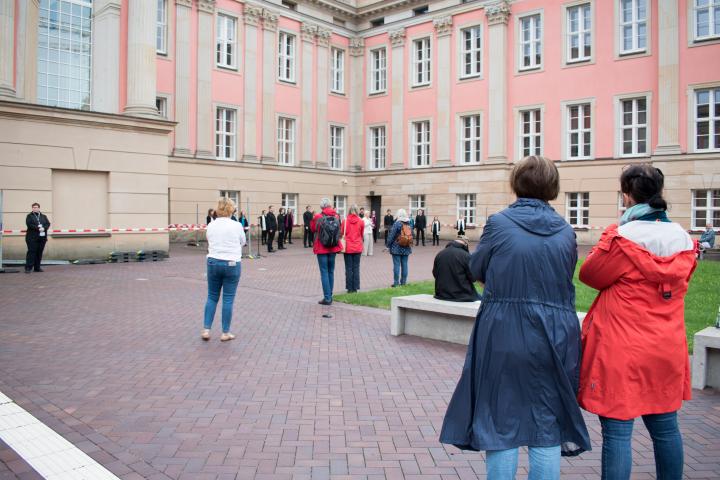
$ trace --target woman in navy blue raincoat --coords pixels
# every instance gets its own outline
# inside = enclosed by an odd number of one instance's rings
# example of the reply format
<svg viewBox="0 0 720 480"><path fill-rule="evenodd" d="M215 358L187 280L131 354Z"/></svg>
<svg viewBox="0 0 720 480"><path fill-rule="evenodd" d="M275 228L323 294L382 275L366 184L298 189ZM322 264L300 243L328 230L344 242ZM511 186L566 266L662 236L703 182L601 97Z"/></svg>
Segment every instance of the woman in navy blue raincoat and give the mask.
<svg viewBox="0 0 720 480"><path fill-rule="evenodd" d="M518 446L529 446L529 479L560 479L560 455L576 455L590 448L589 436L576 399L581 352L580 327L576 314L573 275L577 259L576 239L572 228L547 202L556 198L559 192L559 174L553 162L543 157L531 156L517 163L511 175L511 187L519 199L506 209L489 217L478 246L470 261L471 272L476 280L485 284L481 306L470 340L462 375L447 410L440 438L441 443L452 444L463 450L486 451L487 473L490 480L513 479L517 470Z"/></svg>

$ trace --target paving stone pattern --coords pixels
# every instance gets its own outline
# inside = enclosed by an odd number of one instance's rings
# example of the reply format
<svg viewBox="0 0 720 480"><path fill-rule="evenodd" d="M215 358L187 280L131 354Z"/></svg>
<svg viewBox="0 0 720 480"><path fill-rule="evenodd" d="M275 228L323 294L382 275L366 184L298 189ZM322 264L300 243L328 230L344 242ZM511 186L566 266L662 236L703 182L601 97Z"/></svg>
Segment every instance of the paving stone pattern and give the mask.
<svg viewBox="0 0 720 480"><path fill-rule="evenodd" d="M462 368L466 347L437 341L389 335L389 312L344 305L318 306L321 290L316 259L296 242L289 249L259 260L244 260L232 329L239 336L234 342L219 342L219 310L210 343L199 339L206 292L203 250L176 245L166 262L76 266L49 266L43 274L0 275L0 390L122 479L191 479L195 480L264 479L457 479L486 478L482 453L463 453L437 441L446 406ZM720 394L696 391L680 414L686 443L686 478L720 478ZM586 415L595 450L562 462L563 479L599 478L600 455L599 424L594 416ZM391 258L377 249L374 257L361 259L361 285L364 290L391 285ZM634 440L634 479L654 478L652 444L641 421L636 423ZM0 443L0 480L40 478L15 453ZM410 281L431 278L432 259L438 247L417 248L410 261ZM335 288L344 287L343 260L338 258ZM520 477L526 475L527 455L520 454Z"/></svg>

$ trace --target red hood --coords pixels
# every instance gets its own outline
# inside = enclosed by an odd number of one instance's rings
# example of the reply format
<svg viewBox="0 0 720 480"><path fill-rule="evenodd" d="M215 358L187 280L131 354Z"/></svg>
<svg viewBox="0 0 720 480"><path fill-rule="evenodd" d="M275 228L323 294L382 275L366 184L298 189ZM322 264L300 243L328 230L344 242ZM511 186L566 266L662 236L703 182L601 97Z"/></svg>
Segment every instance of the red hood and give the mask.
<svg viewBox="0 0 720 480"><path fill-rule="evenodd" d="M346 220L349 224L353 224L362 223L363 221L358 216L354 214L349 214Z"/></svg>
<svg viewBox="0 0 720 480"><path fill-rule="evenodd" d="M335 210L331 207L326 207L322 209L322 214L330 216L336 216L337 214Z"/></svg>

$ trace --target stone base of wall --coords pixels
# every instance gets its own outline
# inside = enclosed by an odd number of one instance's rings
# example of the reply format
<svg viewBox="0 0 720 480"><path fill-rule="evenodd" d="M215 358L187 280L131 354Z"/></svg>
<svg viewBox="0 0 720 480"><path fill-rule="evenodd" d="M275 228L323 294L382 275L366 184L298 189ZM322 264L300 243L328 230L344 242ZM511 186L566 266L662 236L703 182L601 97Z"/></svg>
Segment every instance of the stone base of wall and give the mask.
<svg viewBox="0 0 720 480"><path fill-rule="evenodd" d="M169 235L165 232L149 234L136 233L126 234L115 234L103 237L50 237L43 253L43 260L106 259L112 251L135 252L141 250L147 251L152 250L169 251ZM24 236L5 236L3 240L3 259L8 260L24 260L27 252Z"/></svg>

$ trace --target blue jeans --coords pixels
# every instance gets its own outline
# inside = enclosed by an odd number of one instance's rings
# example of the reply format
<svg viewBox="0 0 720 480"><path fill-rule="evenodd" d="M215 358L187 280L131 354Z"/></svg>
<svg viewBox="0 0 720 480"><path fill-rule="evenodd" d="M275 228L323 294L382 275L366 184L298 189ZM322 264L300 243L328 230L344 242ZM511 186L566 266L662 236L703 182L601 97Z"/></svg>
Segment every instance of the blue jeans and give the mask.
<svg viewBox="0 0 720 480"><path fill-rule="evenodd" d="M408 271L408 255L398 255L392 254L393 264L393 275L394 279L393 284L395 286L400 285L404 285L407 283Z"/></svg>
<svg viewBox="0 0 720 480"><path fill-rule="evenodd" d="M356 291L360 289L360 265L361 253L357 253L349 254L345 253L344 256L346 283L346 290L351 291Z"/></svg>
<svg viewBox="0 0 720 480"><path fill-rule="evenodd" d="M207 263L208 296L204 313L204 329L210 329L213 322L221 290L223 295L222 310L222 329L223 333L228 333L230 328L232 317L233 304L241 273L241 263L238 261L235 266L230 266L228 261L208 258Z"/></svg>
<svg viewBox="0 0 720 480"><path fill-rule="evenodd" d="M334 281L334 276L336 253L332 253L330 254L318 254L317 256L320 272L324 300L331 302L333 293Z"/></svg>
<svg viewBox="0 0 720 480"><path fill-rule="evenodd" d="M677 423L677 412L646 415L641 417L653 441L656 470L656 479L661 480L678 480L682 478L684 459L682 438ZM625 480L630 478L632 462L632 451L631 442L634 420L618 420L604 417L600 417L603 441L602 450L602 480Z"/></svg>
<svg viewBox="0 0 720 480"><path fill-rule="evenodd" d="M559 445L551 447L529 447L529 471L528 480L549 480L560 479L560 471L561 449ZM487 478L494 480L511 480L515 479L518 463L518 447L513 449L490 451L486 451Z"/></svg>

